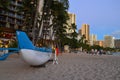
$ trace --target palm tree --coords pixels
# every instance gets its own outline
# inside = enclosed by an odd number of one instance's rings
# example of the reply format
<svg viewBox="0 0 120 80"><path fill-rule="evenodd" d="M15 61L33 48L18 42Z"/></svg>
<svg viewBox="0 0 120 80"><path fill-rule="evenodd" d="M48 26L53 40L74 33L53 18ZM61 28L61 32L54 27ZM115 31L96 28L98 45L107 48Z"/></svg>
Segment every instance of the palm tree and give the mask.
<svg viewBox="0 0 120 80"><path fill-rule="evenodd" d="M70 48L74 49L79 47L79 44L77 39L77 35L78 35L76 31L77 27L74 23L72 24L71 25L69 29L73 32L71 33L69 33L69 38L70 36L69 40L69 44L67 44L71 47Z"/></svg>
<svg viewBox="0 0 120 80"><path fill-rule="evenodd" d="M38 17L37 19L38 13L38 8L39 4L38 4L40 0L23 0L22 3L22 8L21 6L19 7L18 8L20 14L21 12L24 16L24 20L23 27L24 29L29 35L33 41L34 44L35 32L34 34L35 30L35 29L37 22L36 24Z"/></svg>
<svg viewBox="0 0 120 80"><path fill-rule="evenodd" d="M67 10L64 6L63 3L57 1L53 1L51 7L51 16L55 17L53 19L53 23L52 24L56 32L57 31L58 31L60 27L66 28L65 27L64 25L68 23L65 22L69 19L67 12Z"/></svg>
<svg viewBox="0 0 120 80"><path fill-rule="evenodd" d="M53 34L51 35L51 39L54 34L58 40L58 37L60 40L60 36L64 36L63 32L64 34L65 32L65 28L67 27L63 26L66 24L66 20L68 19L67 8L68 10L68 5L63 5L67 3L62 4L64 3L62 2L64 1L64 2L69 0L63 0L58 1L56 0L57 1L53 0L45 0L44 4L42 17L39 23L40 23L41 26L42 22L42 21L46 21L48 23L49 21L47 20L52 20L52 24L49 23L49 24L43 23L43 30L45 30L43 32L39 31L41 33L38 34L41 34L37 37L40 37L40 35L42 39L43 37L47 36L43 34L45 34L49 31L46 31L51 28L53 29ZM40 29L42 26L40 27L39 28L40 31Z"/></svg>
<svg viewBox="0 0 120 80"><path fill-rule="evenodd" d="M19 8L19 12L22 12L24 16L24 23L23 23L25 27L27 32L29 32L32 27L34 22L35 12L36 4L36 0L34 0L34 3L33 0L23 0L22 3L22 7L17 7Z"/></svg>
<svg viewBox="0 0 120 80"><path fill-rule="evenodd" d="M85 35L82 35L81 39L79 41L80 43L84 43L85 41L85 37L86 39Z"/></svg>
<svg viewBox="0 0 120 80"><path fill-rule="evenodd" d="M4 10L8 10L8 5L9 7L10 1L8 0L0 0L0 7L4 9Z"/></svg>
<svg viewBox="0 0 120 80"><path fill-rule="evenodd" d="M53 19L53 25L52 23L53 27L53 28L57 42L55 42L61 44L62 47L64 44L63 40L64 42L66 38L66 28L68 28L64 25L67 24L67 20L69 19L67 11L68 7L69 6L65 7L67 6L63 4L65 3L57 1L53 1L51 7L51 13L54 18ZM63 1L65 0L61 0L59 1Z"/></svg>
<svg viewBox="0 0 120 80"><path fill-rule="evenodd" d="M69 7L69 0L59 0L64 6L67 10Z"/></svg>
<svg viewBox="0 0 120 80"><path fill-rule="evenodd" d="M88 40L87 42L85 35L82 35L81 39L79 41L80 48L81 46L84 50L85 49L89 50Z"/></svg>
<svg viewBox="0 0 120 80"><path fill-rule="evenodd" d="M32 32L36 32L34 30L36 27L38 31L37 32L36 30L37 34L33 34L34 36L33 38L35 38L35 36L36 36L41 37L37 35L39 34L37 33L40 33L40 29L43 22L44 20L45 22L47 17L48 18L49 16L50 20L52 17L52 24L48 24L46 27L42 27L47 29L46 30L52 27L53 27L53 30L57 38L61 38L59 36L61 32L63 35L65 27L64 24L66 24L66 20L68 19L67 10L69 6L68 2L69 4L69 1L67 0L61 0L57 1L51 0L44 0L43 13L44 14L40 15L39 14L37 11L38 5L40 4L38 4L40 0L23 0L23 7L20 8L20 11L24 13L24 26L26 27L26 31L29 32L29 30L33 29ZM40 27L37 27L36 23L37 24L38 22ZM43 36L45 36L44 33ZM37 39L39 39L38 37ZM39 18L40 17L42 18Z"/></svg>
<svg viewBox="0 0 120 80"><path fill-rule="evenodd" d="M71 25L70 27L72 28L70 29L74 31L71 33L71 35L72 38L76 38L78 34L77 34L76 30L77 28L75 24L74 23L72 24Z"/></svg>

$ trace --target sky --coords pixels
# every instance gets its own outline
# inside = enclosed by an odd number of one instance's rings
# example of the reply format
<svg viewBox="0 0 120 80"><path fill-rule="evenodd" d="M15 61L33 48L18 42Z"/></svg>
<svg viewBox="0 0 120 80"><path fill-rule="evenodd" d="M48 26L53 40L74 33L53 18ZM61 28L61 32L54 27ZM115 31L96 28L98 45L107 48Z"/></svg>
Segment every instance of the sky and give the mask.
<svg viewBox="0 0 120 80"><path fill-rule="evenodd" d="M90 34L93 34L97 35L97 39L99 40L103 40L104 39L104 35L111 35L115 37L116 38L120 38L120 0L69 0L69 9L68 11L72 13L76 14L76 20L77 30L79 30L81 28L82 24L89 24L90 26Z"/></svg>

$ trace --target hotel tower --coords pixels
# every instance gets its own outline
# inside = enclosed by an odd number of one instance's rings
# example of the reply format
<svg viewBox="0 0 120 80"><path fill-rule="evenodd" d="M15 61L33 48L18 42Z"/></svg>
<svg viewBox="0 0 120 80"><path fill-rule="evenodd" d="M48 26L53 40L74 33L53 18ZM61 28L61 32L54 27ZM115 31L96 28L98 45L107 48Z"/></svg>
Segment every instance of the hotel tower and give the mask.
<svg viewBox="0 0 120 80"><path fill-rule="evenodd" d="M83 24L81 30L81 35L85 35L86 38L85 38L88 42L89 40L89 25L87 24Z"/></svg>
<svg viewBox="0 0 120 80"><path fill-rule="evenodd" d="M71 28L71 24L75 24L76 26L76 15L73 13L68 12L69 20L67 20L67 25L68 23L67 28ZM68 34L74 32L74 30L72 29L66 29L66 31Z"/></svg>

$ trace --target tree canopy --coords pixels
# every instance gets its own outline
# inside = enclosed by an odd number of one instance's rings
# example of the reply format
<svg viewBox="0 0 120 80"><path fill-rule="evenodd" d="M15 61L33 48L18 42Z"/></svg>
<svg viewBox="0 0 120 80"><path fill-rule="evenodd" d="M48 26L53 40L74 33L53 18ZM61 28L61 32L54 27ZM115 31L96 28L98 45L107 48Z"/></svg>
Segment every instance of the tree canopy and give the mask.
<svg viewBox="0 0 120 80"><path fill-rule="evenodd" d="M0 8L1 6L4 10L8 10L8 7L10 3L10 0L0 0Z"/></svg>

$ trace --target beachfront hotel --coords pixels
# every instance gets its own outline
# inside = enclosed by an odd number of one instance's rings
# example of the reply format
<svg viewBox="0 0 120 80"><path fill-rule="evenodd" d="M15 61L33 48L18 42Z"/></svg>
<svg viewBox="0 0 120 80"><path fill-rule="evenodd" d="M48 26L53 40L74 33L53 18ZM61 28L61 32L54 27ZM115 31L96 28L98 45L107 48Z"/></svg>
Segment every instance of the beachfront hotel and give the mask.
<svg viewBox="0 0 120 80"><path fill-rule="evenodd" d="M101 40L96 40L98 41L94 41L94 45L99 45L97 46L103 47L104 44L102 43L105 41Z"/></svg>
<svg viewBox="0 0 120 80"><path fill-rule="evenodd" d="M114 48L114 38L112 36L106 35L104 37L104 47L106 48L107 47Z"/></svg>
<svg viewBox="0 0 120 80"><path fill-rule="evenodd" d="M93 46L95 42L96 40L97 42L97 35L93 34L91 34L90 37L90 45Z"/></svg>
<svg viewBox="0 0 120 80"><path fill-rule="evenodd" d="M13 37L14 39L15 34L15 30L18 29L22 29L23 23L23 14L22 13L17 11L17 7L21 7L22 5L22 1L20 0L11 0L10 3L9 7L8 5L8 9L6 12L4 8L0 7L0 47L7 46L8 46L8 45L10 42Z"/></svg>
<svg viewBox="0 0 120 80"><path fill-rule="evenodd" d="M83 24L81 28L81 35L85 35L85 39L89 42L89 36L90 32L89 31L89 25L87 24Z"/></svg>
<svg viewBox="0 0 120 80"><path fill-rule="evenodd" d="M0 6L0 27L6 27L16 29L21 29L23 24L23 17L22 13L21 13L17 11L17 7L21 7L22 5L22 4L21 0L11 0L10 7L9 5L9 10L7 12L2 8Z"/></svg>
<svg viewBox="0 0 120 80"><path fill-rule="evenodd" d="M73 33L75 31L73 29L69 29L71 26L71 24L75 24L76 26L76 15L73 13L68 12L69 20L67 20L68 27L67 25L68 30L67 28L66 31L69 35L69 33Z"/></svg>
<svg viewBox="0 0 120 80"><path fill-rule="evenodd" d="M115 48L120 49L120 39L116 39L114 40L115 44Z"/></svg>

